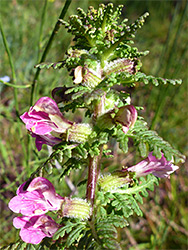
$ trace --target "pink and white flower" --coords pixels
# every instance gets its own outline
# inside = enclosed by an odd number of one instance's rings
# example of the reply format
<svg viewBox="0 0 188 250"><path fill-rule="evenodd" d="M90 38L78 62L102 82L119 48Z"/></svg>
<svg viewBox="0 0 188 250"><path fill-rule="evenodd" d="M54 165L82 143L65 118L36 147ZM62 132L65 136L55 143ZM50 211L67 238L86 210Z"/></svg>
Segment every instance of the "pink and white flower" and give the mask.
<svg viewBox="0 0 188 250"><path fill-rule="evenodd" d="M38 178L33 179L26 190L24 190L24 185L25 187L26 182L21 185L18 189L17 192L17 196L13 197L10 201L9 203L9 207L13 212L17 213L21 213L24 215L29 216L45 214L46 212L55 210L59 210L63 201L64 201L64 198L57 194L54 187L51 182L50 183L47 179L40 177L36 177Z"/></svg>
<svg viewBox="0 0 188 250"><path fill-rule="evenodd" d="M36 138L36 146L39 151L41 150L43 144L46 144L52 146L61 142L61 137L62 133L65 133L67 129L73 125L73 123L65 118L64 118L57 105L55 101L48 97L41 97L35 104L35 105L30 108L28 112L26 112L21 116L20 117L25 124L26 124L26 128L31 132L32 136Z"/></svg>
<svg viewBox="0 0 188 250"><path fill-rule="evenodd" d="M159 159L154 156L153 156L152 152L150 152L147 158L144 160L133 166L128 168L127 171L131 172L135 172L136 176L137 177L146 176L144 175L152 174L160 178L166 178L180 167L174 165L171 161L167 161L163 154L162 155L161 159Z"/></svg>

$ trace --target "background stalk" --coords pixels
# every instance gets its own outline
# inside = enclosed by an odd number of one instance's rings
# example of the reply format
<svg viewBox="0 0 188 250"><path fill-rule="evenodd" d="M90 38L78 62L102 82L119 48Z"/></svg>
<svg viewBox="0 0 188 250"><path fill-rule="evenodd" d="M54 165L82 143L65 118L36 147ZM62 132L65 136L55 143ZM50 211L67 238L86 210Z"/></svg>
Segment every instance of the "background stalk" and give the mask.
<svg viewBox="0 0 188 250"><path fill-rule="evenodd" d="M7 41L3 28L3 26L0 18L0 29L6 53L7 53L11 70L12 74L12 81L13 85L16 85L16 76L15 69L12 57ZM13 88L13 92L15 105L16 117L18 133L19 133L19 137L22 138L22 132L20 126L21 123L19 113L18 96L17 87ZM27 167L28 165L28 155L27 157L25 146L22 140L21 139L21 143L24 156L24 163Z"/></svg>
<svg viewBox="0 0 188 250"><path fill-rule="evenodd" d="M59 20L59 19L63 19L67 11L72 0L66 0L65 4L59 17L58 21L57 21L55 26L49 39L45 49L42 55L41 59L39 63L40 63L44 62L52 44L54 38L58 31L60 27L61 23ZM34 77L31 88L30 107L31 106L33 105L34 95L35 90L38 77L39 77L40 72L40 68L37 68L37 70Z"/></svg>

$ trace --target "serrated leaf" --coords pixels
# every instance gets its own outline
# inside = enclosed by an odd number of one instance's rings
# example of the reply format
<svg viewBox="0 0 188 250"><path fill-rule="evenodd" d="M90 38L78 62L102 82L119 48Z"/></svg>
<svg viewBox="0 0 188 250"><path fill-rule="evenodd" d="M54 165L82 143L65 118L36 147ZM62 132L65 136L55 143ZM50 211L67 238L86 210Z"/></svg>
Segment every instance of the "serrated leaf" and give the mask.
<svg viewBox="0 0 188 250"><path fill-rule="evenodd" d="M53 239L56 240L60 237L64 237L66 232L67 234L71 232L72 228L78 224L76 223L77 224L71 223L69 220L66 225L65 225L59 229L58 230L55 234L54 233Z"/></svg>
<svg viewBox="0 0 188 250"><path fill-rule="evenodd" d="M155 156L159 158L161 158L161 152L164 153L165 157L167 157L167 161L171 161L174 157L177 161L185 162L185 156L181 154L178 150L174 149L168 142L164 140L154 131L148 129L147 124L147 123L141 120L137 120L133 128L131 130L130 128L131 137L134 141L134 144L140 148L141 154L145 155L145 152L146 154L144 143L148 147L147 151L151 152L153 151Z"/></svg>
<svg viewBox="0 0 188 250"><path fill-rule="evenodd" d="M71 244L75 241L79 239L80 235L85 228L86 226L85 224L81 224L79 225L74 229L72 231L69 235L67 239L66 244L68 247L72 245Z"/></svg>

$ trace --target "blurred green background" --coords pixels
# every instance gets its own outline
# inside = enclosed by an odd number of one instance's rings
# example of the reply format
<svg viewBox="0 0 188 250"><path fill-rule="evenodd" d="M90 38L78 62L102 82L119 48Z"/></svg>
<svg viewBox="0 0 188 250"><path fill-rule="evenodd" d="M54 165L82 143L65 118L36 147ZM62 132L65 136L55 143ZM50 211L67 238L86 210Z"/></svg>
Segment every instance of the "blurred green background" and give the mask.
<svg viewBox="0 0 188 250"><path fill-rule="evenodd" d="M132 22L145 12L149 11L150 15L142 29L138 31L135 40L135 45L140 51L149 50L150 54L142 59L142 71L147 74L169 78L182 78L183 84L179 86L165 86L155 87L150 85L146 86L140 84L131 91L132 103L137 106L144 106L144 110L140 113L146 120L151 128L156 130L158 134L168 141L183 154L188 155L188 133L187 129L188 93L187 85L188 73L188 37L187 33L188 27L188 1L125 1L121 0L105 1L73 0L66 14L65 19L72 14L76 14L76 8L80 7L86 10L89 5L96 7L101 3L113 2L115 6L121 4L125 5L122 15L122 19L126 17ZM0 182L1 186L0 193L0 207L1 211L0 228L0 246L6 245L18 239L19 232L12 227L12 220L15 215L8 209L7 205L9 201L15 194L18 185L27 179L30 175L50 153L46 149L39 153L35 149L33 140L28 136L25 127L16 119L16 104L20 114L29 109L30 95L30 88L23 88L15 89L0 83L1 100L0 111L0 131L1 135L0 146ZM65 1L61 0L0 0L0 12L2 25L12 57L15 73L15 78L12 74L8 56L4 47L2 38L0 35L0 77L9 76L11 83L24 86L32 83L36 70L33 66L38 63L57 20L64 5ZM118 236L123 249L188 249L188 172L186 163L184 163L177 172L168 180L161 180L160 185L145 201L142 207L144 214L143 218L133 218L130 222L130 226L120 231ZM72 82L65 69L58 70L48 69L41 70L37 86L37 94L34 101L40 96L51 96L51 89ZM71 43L72 38L62 26L53 42L45 62L56 62L62 60L68 47ZM56 185L57 192L62 195L70 195L70 190L64 181L59 186L54 177L50 175L50 181ZM73 183L75 177L71 175ZM17 95L17 103L15 98Z"/></svg>

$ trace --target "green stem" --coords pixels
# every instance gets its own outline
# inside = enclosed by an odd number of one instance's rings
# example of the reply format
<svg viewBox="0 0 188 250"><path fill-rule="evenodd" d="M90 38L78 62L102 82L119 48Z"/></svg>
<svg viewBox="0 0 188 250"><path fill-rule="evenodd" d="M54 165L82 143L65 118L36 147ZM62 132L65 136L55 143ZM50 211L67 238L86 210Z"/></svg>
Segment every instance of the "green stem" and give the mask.
<svg viewBox="0 0 188 250"><path fill-rule="evenodd" d="M154 75L158 75L161 69L164 65L165 60L164 60L167 56L168 49L171 38L171 36L173 32L175 23L179 8L179 4L177 4L175 9L173 17L169 27L167 36L165 44L163 47L162 53L161 53L157 69Z"/></svg>
<svg viewBox="0 0 188 250"><path fill-rule="evenodd" d="M66 0L65 4L59 17L58 21L57 21L55 26L49 39L45 49L42 55L41 59L39 63L40 63L44 62L48 53L50 49L54 38L58 31L60 27L61 23L59 20L59 19L63 19L65 15L72 0ZM40 72L40 68L37 68L37 70L34 77L31 88L30 107L31 106L33 105L34 94L38 77L39 77Z"/></svg>
<svg viewBox="0 0 188 250"><path fill-rule="evenodd" d="M14 65L12 58L12 56L9 48L8 45L4 32L1 20L0 18L0 29L2 36L5 49L7 53L11 69L12 73L12 80L13 84L17 85L16 84L16 75ZM17 94L17 90L15 87L13 91L14 95L15 104L16 114L19 119L19 110L18 101Z"/></svg>
<svg viewBox="0 0 188 250"><path fill-rule="evenodd" d="M117 41L109 48L103 53L101 60L101 66L104 67L104 64L105 60L109 59L108 58L114 51L123 40L127 37L128 33L127 31L121 38Z"/></svg>
<svg viewBox="0 0 188 250"><path fill-rule="evenodd" d="M170 85L166 86L168 87L162 86L159 90L159 94L157 100L158 104L157 109L155 113L155 115L152 121L150 129L154 129L159 116L160 116L161 110L163 109L166 99L165 97L167 96L169 88ZM173 55L176 48L177 42L177 38L178 40L181 31L182 25L183 22L186 15L188 5L187 3L185 10L184 8L184 12L181 17L176 34L173 44L169 53L169 56L167 62L165 71L165 75L169 75L168 74L172 60Z"/></svg>
<svg viewBox="0 0 188 250"><path fill-rule="evenodd" d="M93 234L93 236L98 244L99 244L100 247L101 245L101 244L96 231L95 228L94 221L92 220L93 221L88 221L88 223L90 227Z"/></svg>
<svg viewBox="0 0 188 250"><path fill-rule="evenodd" d="M40 53L42 38L43 29L46 15L48 0L45 0L42 12L41 22L40 27L39 34L38 49L37 62L39 61Z"/></svg>

